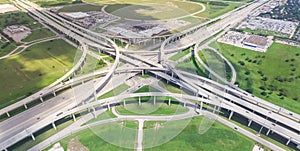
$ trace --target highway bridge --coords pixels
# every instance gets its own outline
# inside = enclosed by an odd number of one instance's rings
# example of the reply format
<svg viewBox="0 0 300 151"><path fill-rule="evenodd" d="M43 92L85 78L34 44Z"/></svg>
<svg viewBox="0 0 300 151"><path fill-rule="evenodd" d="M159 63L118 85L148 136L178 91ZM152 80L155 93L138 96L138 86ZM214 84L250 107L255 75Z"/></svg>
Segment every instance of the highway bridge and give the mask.
<svg viewBox="0 0 300 151"><path fill-rule="evenodd" d="M54 97L33 108L0 123L0 145L1 149L5 150L14 144L29 136L35 139L34 133L50 124L55 128L55 121L70 115L75 119L74 113L89 110L93 115L97 106L105 106L109 109L112 104L120 103L127 104L123 101L127 98L137 98L137 104L144 96L184 98L182 103L191 105L200 104L194 108L199 112L203 111L203 103L214 106L213 112L223 109L230 110L229 120L236 114L241 115L249 120L248 127L253 122L257 123L261 125L261 130L266 127L268 130L267 135L272 131L287 139L286 145L292 142L298 146L300 143L299 129L300 125L300 115L284 109L252 95L240 89L229 82L224 85L203 77L176 69L165 60L165 55L182 50L194 45L198 45L205 40L212 36L237 23L246 17L249 12L267 2L268 1L255 1L222 16L216 19L219 21L208 27L203 24L186 31L180 34L177 34L166 39L158 50L147 53L135 53L132 51L118 47L112 40L102 35L81 27L26 0L15 0L16 5L25 9L52 27L71 38L79 42L82 46L83 54L81 58L72 69L63 77L45 89L17 103L0 110L0 114L7 114L9 117L9 112L18 107L25 105L34 100L39 99L43 102L43 96L53 93ZM135 93L124 94L104 99L98 100L99 94L108 83L112 81L119 84L130 77L145 72L150 73L156 77L160 77L173 84L189 92L192 95L161 92ZM71 79L64 83L59 83L66 79L78 69L84 62L84 58L88 54L97 58L97 53L89 48L95 48L115 57L115 61L109 70L87 74L77 78ZM56 96L57 91L70 87L76 85L73 90L80 93L75 95L71 92L67 92ZM119 67L120 61L124 62L130 67ZM193 100L194 102L189 104L186 100Z"/></svg>

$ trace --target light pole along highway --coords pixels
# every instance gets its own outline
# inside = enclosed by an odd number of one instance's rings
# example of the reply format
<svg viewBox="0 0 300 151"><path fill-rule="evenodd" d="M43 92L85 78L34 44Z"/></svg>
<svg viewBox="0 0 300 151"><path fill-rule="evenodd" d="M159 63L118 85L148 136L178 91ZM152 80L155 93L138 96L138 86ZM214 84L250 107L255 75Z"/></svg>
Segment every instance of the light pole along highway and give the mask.
<svg viewBox="0 0 300 151"><path fill-rule="evenodd" d="M299 131L300 126L299 121L300 116L293 112L292 117L290 111L284 110L277 111L281 108L271 104L261 99L254 97L240 89L231 85L228 86L220 84L205 78L175 69L169 66L164 58L165 53L177 52L187 47L200 43L213 35L202 35L200 39L199 34L203 28L200 27L191 29L180 35L168 38L164 41L159 50L154 53L157 57L144 56L140 54L129 53L125 50L121 51L119 47L110 39L102 35L97 34L81 27L41 8L31 2L23 0L16 0L16 4L32 13L34 15L61 32L81 43L84 47L91 47L99 49L107 53L115 56L115 61L111 69L105 72L106 76L99 78L95 84L95 91L88 92L80 102L72 102L74 98L70 98L66 103L71 102L66 108L62 109L57 108L50 112L46 112L47 108L44 107L43 117L38 121L33 118L29 118L24 121L17 121L22 117L36 112L30 109L27 111L0 123L2 133L0 133L1 139L0 147L4 150L26 137L30 136L34 139L33 133L50 124L66 116L71 115L79 111L92 108L97 105L117 103L121 100L129 97L156 96L176 96L179 94L167 93L152 93L130 94L116 96L98 101L98 92L118 73L118 67L120 60L130 64L133 67L124 71L135 71L142 72L146 71L183 87L195 95L179 95L185 99L197 100L199 102L210 104L216 106L220 106L219 102L215 102L212 98L217 97L224 99L220 107L231 111L229 119L237 113L249 119L249 127L253 121L268 129L268 133L272 131L287 139L287 146L291 141L296 144L300 144ZM246 14L255 8L262 5L265 1L255 1L239 10L239 12L230 12L223 18L208 29L213 33L217 33L223 29L225 25L235 24L246 16L240 14ZM170 41L181 43L180 41L186 38L194 40L185 46L174 48L167 47ZM11 123L15 124L14 127L21 127L17 129L8 129ZM61 100L61 96L57 96L49 100ZM273 123L270 118L279 122L274 128ZM86 52L95 53L87 48L85 48ZM25 122L28 126L26 127L22 126ZM94 102L88 102L91 100L97 100ZM198 80L203 81L200 85ZM3 125L9 126L4 129ZM81 102L86 102L82 106ZM57 116L61 112L64 114ZM274 113L269 114L270 110ZM223 95L225 89L226 95ZM6 111L2 113L7 113L10 111Z"/></svg>

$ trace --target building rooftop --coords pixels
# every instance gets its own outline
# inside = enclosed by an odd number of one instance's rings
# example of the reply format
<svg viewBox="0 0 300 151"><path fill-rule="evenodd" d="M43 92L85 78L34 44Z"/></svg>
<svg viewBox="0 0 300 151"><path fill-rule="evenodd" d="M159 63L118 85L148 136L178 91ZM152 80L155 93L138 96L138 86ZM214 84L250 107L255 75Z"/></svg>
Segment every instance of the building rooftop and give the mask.
<svg viewBox="0 0 300 151"><path fill-rule="evenodd" d="M268 38L261 36L255 35L251 35L251 36L247 38L244 42L245 43L253 44L259 46L266 46L268 43Z"/></svg>
<svg viewBox="0 0 300 151"><path fill-rule="evenodd" d="M86 17L89 17L90 15L86 13L80 12L74 12L70 13L64 13L65 15L74 19L78 19Z"/></svg>

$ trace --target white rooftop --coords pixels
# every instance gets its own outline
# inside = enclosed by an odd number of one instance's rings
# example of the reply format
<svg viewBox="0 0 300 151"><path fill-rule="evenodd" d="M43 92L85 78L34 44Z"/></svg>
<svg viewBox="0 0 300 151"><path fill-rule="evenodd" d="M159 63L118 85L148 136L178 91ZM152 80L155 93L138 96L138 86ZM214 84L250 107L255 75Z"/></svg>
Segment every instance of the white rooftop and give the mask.
<svg viewBox="0 0 300 151"><path fill-rule="evenodd" d="M64 13L66 16L77 19L86 17L91 16L89 14L82 12L74 12L70 13Z"/></svg>

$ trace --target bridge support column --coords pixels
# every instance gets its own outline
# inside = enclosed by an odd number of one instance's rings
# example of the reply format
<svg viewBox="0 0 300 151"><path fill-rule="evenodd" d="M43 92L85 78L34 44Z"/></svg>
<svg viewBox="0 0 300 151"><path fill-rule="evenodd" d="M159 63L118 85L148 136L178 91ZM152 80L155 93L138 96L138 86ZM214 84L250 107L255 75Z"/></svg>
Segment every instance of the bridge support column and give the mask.
<svg viewBox="0 0 300 151"><path fill-rule="evenodd" d="M155 105L156 103L156 96L154 96L153 104Z"/></svg>
<svg viewBox="0 0 300 151"><path fill-rule="evenodd" d="M140 107L141 104L141 97L139 95L138 103Z"/></svg>
<svg viewBox="0 0 300 151"><path fill-rule="evenodd" d="M217 106L215 105L214 105L213 112L214 114ZM228 118L231 119L231 117ZM231 113L230 115L232 116Z"/></svg>
<svg viewBox="0 0 300 151"><path fill-rule="evenodd" d="M56 126L54 122L52 122L52 125L55 130L57 130Z"/></svg>
<svg viewBox="0 0 300 151"><path fill-rule="evenodd" d="M97 96L96 91L95 89L93 93L94 97L94 100L97 101Z"/></svg>
<svg viewBox="0 0 300 151"><path fill-rule="evenodd" d="M249 120L248 127L251 126L252 120Z"/></svg>
<svg viewBox="0 0 300 151"><path fill-rule="evenodd" d="M232 117L234 112L232 110L229 116L229 120L231 120Z"/></svg>
<svg viewBox="0 0 300 151"><path fill-rule="evenodd" d="M74 114L72 114L73 120L75 123L76 119L76 118Z"/></svg>
<svg viewBox="0 0 300 151"><path fill-rule="evenodd" d="M259 134L260 134L262 130L264 127L265 126L261 126L260 131L259 129Z"/></svg>
<svg viewBox="0 0 300 151"><path fill-rule="evenodd" d="M171 75L173 79L174 74L171 70Z"/></svg>
<svg viewBox="0 0 300 151"><path fill-rule="evenodd" d="M203 102L201 100L200 106L200 110L204 109L203 108Z"/></svg>
<svg viewBox="0 0 300 151"><path fill-rule="evenodd" d="M92 113L95 119L97 116L96 115L96 111L94 107L92 107Z"/></svg>
<svg viewBox="0 0 300 151"><path fill-rule="evenodd" d="M290 143L291 139L292 138L289 138L286 144L287 145Z"/></svg>
<svg viewBox="0 0 300 151"><path fill-rule="evenodd" d="M111 110L110 103L107 103L107 107L109 111Z"/></svg>
<svg viewBox="0 0 300 151"><path fill-rule="evenodd" d="M40 95L40 99L42 103L44 101L42 97Z"/></svg>
<svg viewBox="0 0 300 151"><path fill-rule="evenodd" d="M25 109L27 109L28 108L26 104L24 104Z"/></svg>
<svg viewBox="0 0 300 151"><path fill-rule="evenodd" d="M126 104L126 99L124 99L123 101L123 105L125 108Z"/></svg>
<svg viewBox="0 0 300 151"><path fill-rule="evenodd" d="M10 116L9 112L6 112L7 116L10 117Z"/></svg>
<svg viewBox="0 0 300 151"><path fill-rule="evenodd" d="M171 104L171 98L169 96L168 103L169 107Z"/></svg>
<svg viewBox="0 0 300 151"><path fill-rule="evenodd" d="M185 108L186 106L186 102L185 100L183 105L184 105Z"/></svg>
<svg viewBox="0 0 300 151"><path fill-rule="evenodd" d="M54 90L53 92L52 92L55 97L56 95L55 91Z"/></svg>
<svg viewBox="0 0 300 151"><path fill-rule="evenodd" d="M31 136L34 141L35 141L35 138L33 134L31 132Z"/></svg>
<svg viewBox="0 0 300 151"><path fill-rule="evenodd" d="M271 130L272 129L268 129L267 133L265 134L268 136Z"/></svg>

